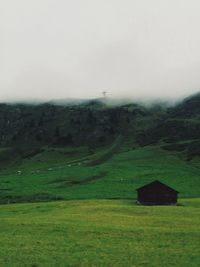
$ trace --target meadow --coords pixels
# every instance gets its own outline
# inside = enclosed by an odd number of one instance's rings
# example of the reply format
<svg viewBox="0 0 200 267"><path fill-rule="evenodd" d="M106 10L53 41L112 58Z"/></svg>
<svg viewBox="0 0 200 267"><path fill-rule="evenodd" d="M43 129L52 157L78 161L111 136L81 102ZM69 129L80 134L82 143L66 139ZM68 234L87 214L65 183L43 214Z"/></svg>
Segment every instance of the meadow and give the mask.
<svg viewBox="0 0 200 267"><path fill-rule="evenodd" d="M49 267L54 266L64 267L71 266L118 266L122 267L133 266L143 266L152 267L161 266L165 267L176 266L186 266L195 267L200 266L200 199L181 199L178 206L153 206L149 207L137 205L134 201L126 200L83 200L61 201L45 203L16 204L0 205L0 266L5 267L18 267L27 266L36 267L45 266Z"/></svg>

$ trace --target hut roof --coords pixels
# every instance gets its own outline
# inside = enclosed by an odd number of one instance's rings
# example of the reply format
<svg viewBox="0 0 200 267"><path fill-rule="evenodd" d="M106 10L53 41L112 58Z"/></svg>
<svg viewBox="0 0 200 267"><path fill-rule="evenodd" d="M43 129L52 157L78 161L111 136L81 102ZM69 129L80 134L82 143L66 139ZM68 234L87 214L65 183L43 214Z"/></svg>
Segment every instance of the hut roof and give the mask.
<svg viewBox="0 0 200 267"><path fill-rule="evenodd" d="M171 187L157 180L156 180L143 186L136 189L137 191L147 188L151 187L149 188L153 187L152 188L155 186L159 186L158 185L166 188L171 191L173 191L177 193L180 193Z"/></svg>

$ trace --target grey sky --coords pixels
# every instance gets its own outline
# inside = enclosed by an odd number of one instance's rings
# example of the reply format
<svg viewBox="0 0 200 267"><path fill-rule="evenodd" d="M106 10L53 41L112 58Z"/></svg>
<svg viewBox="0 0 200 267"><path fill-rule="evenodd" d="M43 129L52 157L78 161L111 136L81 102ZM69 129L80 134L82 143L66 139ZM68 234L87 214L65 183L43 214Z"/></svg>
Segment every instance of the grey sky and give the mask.
<svg viewBox="0 0 200 267"><path fill-rule="evenodd" d="M75 97L98 97L103 90L107 90L112 97L126 96L147 98L178 97L194 93L200 89L200 4L199 0L80 0L0 0L0 100L23 98L45 99Z"/></svg>

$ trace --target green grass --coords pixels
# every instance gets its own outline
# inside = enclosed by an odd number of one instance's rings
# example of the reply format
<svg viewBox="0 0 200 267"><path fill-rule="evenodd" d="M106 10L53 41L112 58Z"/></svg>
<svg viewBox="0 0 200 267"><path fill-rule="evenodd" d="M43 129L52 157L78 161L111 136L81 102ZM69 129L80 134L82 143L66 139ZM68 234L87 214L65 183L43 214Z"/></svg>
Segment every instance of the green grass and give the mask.
<svg viewBox="0 0 200 267"><path fill-rule="evenodd" d="M141 148L137 148L131 143L118 139L112 146L97 149L93 153L89 152L87 147L73 148L50 148L46 147L39 153L33 156L25 158L16 158L10 154L12 150L2 148L0 152L1 165L6 167L0 171L0 203L50 201L53 202L0 205L0 266L5 267L46 267L57 266L61 267L74 266L117 266L132 266L163 267L174 266L195 267L199 266L200 228L200 159L196 157L192 162L185 161L181 153L164 150L158 146L148 146ZM156 179L160 180L180 191L179 206L157 206L146 207L135 204L136 188ZM53 201L62 199L70 201Z"/></svg>
<svg viewBox="0 0 200 267"><path fill-rule="evenodd" d="M160 180L179 191L181 198L196 197L200 197L200 176L199 159L195 158L193 162L188 162L183 159L179 153L163 150L158 146L151 146L140 148L131 149L123 145L120 150L110 157L108 157L110 148L99 149L92 154L88 152L87 148L47 149L43 152L29 159L23 159L16 165L0 172L0 202L5 203L16 201L19 202L62 199L109 199L132 199L136 198L136 188L156 179ZM106 160L100 161L106 155ZM101 179L96 179L93 177L101 177ZM97 166L93 162L98 162ZM17 171L21 171L20 175Z"/></svg>
<svg viewBox="0 0 200 267"><path fill-rule="evenodd" d="M148 207L136 205L133 201L125 200L88 200L26 204L0 205L0 266L6 267L45 266L49 267L54 266L64 267L71 266L118 266L122 267L137 266L158 267L184 266L195 267L199 266L200 244L200 199L186 199L180 200L181 206L154 206Z"/></svg>

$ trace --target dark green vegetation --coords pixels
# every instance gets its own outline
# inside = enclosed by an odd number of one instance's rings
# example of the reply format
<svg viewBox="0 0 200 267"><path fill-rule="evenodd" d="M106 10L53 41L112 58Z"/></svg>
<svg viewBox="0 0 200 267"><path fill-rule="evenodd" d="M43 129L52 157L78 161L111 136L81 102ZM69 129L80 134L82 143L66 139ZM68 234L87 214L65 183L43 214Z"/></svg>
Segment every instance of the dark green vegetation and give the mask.
<svg viewBox="0 0 200 267"><path fill-rule="evenodd" d="M140 186L155 179L159 179L181 192L180 197L199 197L200 193L200 159L200 94L187 99L174 107L169 108L165 106L157 105L146 107L135 104L129 104L118 106L107 106L103 101L92 101L79 105L57 106L48 104L38 105L0 105L0 138L1 142L0 155L0 203L44 201L70 199L107 198L131 199L136 197L135 189Z"/></svg>
<svg viewBox="0 0 200 267"><path fill-rule="evenodd" d="M199 244L200 236L200 199L188 199L179 201L183 206L178 206L148 207L135 205L133 201L123 200L90 200L27 204L0 205L0 212L1 216L0 225L0 266L13 266L17 267L26 266L33 266L37 267L54 266L64 267L71 266L100 266L104 267L113 266L119 267L136 266L140 266L153 267L157 266L168 267L174 266L195 267L199 266L199 258L200 248Z"/></svg>

